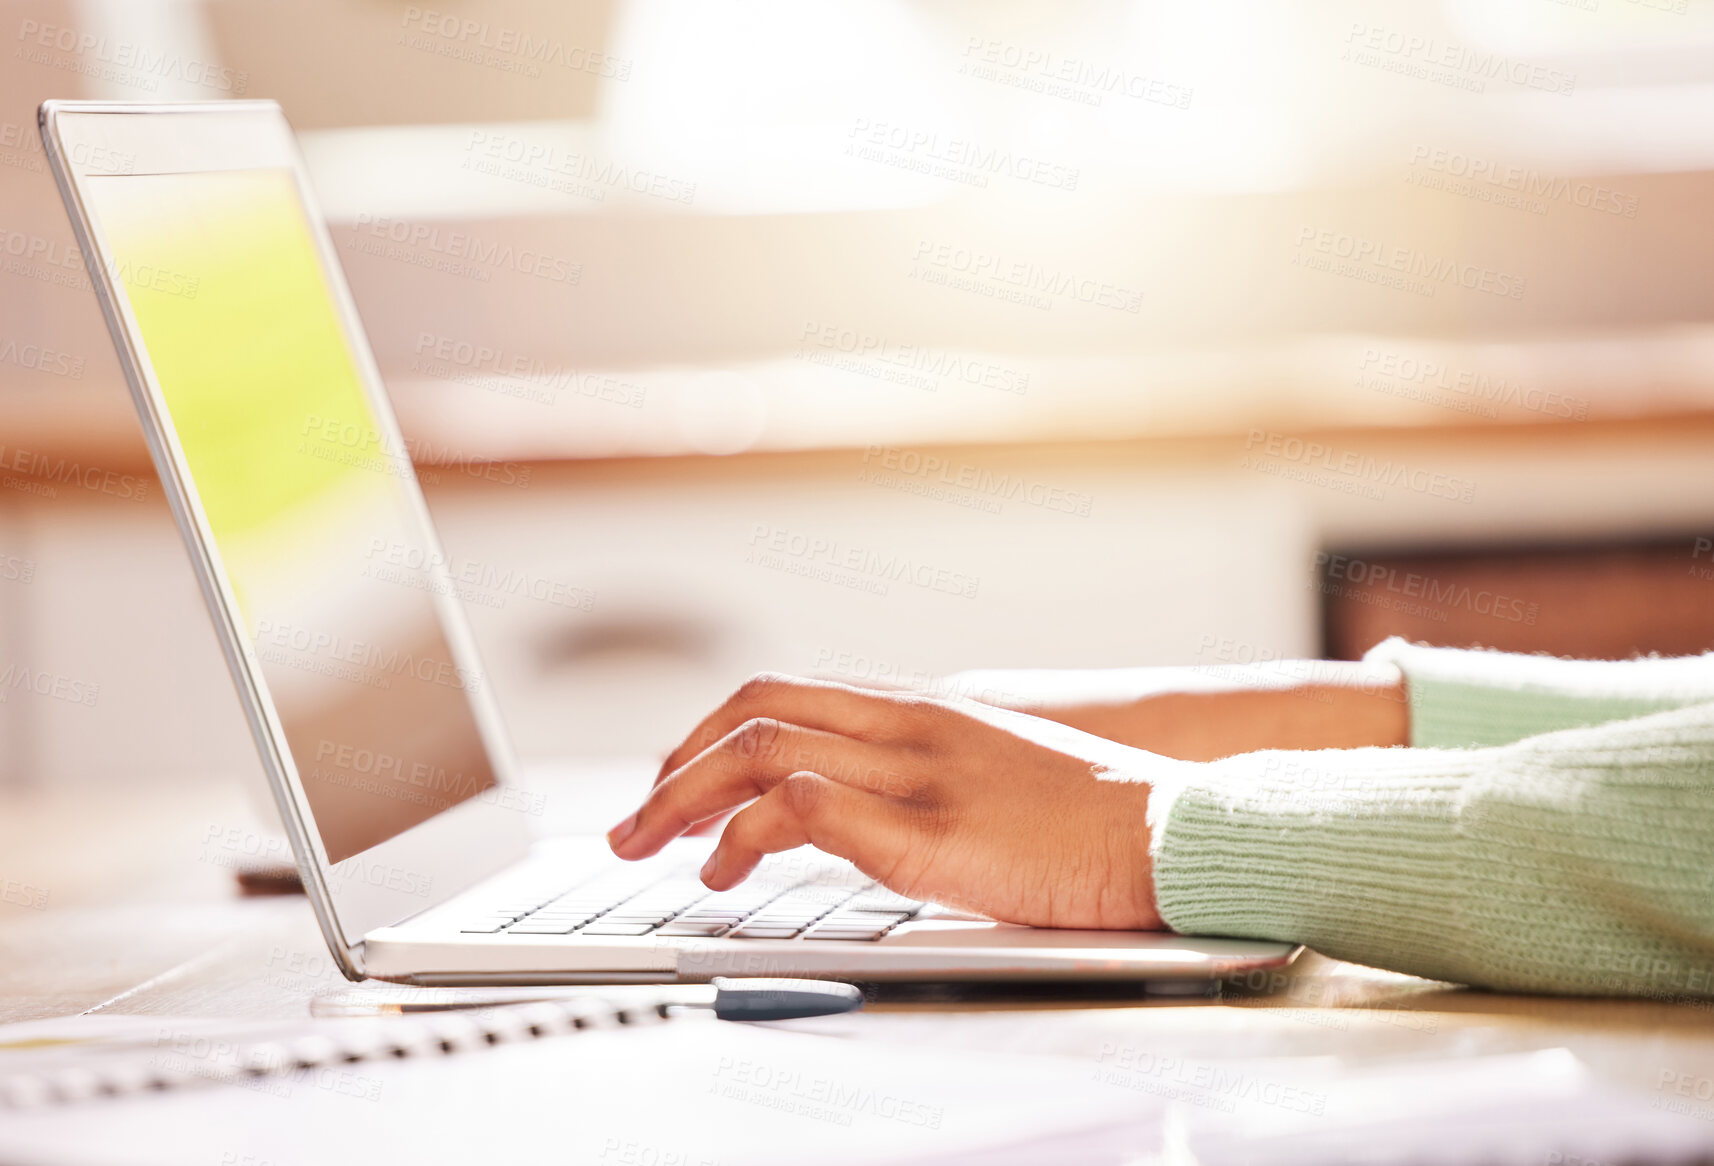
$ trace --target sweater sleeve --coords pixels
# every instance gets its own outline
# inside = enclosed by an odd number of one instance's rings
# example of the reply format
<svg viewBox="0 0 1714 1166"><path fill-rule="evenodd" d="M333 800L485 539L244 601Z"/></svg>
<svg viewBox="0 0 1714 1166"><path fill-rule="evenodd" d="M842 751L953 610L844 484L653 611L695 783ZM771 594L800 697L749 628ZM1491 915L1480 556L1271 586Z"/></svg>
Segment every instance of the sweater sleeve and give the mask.
<svg viewBox="0 0 1714 1166"><path fill-rule="evenodd" d="M1503 744L1553 730L1598 724L1714 700L1714 653L1698 657L1644 658L1620 661L1569 660L1546 656L1417 646L1395 637L1379 644L1363 657L1367 665L1395 665L1405 677L1410 705L1412 744L1421 747L1459 747Z"/></svg>
<svg viewBox="0 0 1714 1166"><path fill-rule="evenodd" d="M1564 730L1497 747L1470 749L1410 748L1251 753L1204 766L1175 791L1156 823L1156 896L1165 921L1178 932L1298 941L1334 957L1413 974L1498 989L1580 994L1714 996L1714 704L1703 704L1595 727Z"/></svg>

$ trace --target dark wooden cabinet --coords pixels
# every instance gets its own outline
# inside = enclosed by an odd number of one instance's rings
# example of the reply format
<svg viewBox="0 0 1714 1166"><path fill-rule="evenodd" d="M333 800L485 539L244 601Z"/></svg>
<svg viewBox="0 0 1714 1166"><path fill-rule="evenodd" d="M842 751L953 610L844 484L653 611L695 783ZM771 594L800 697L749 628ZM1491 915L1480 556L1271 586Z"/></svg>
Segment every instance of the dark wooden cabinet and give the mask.
<svg viewBox="0 0 1714 1166"><path fill-rule="evenodd" d="M1714 650L1714 535L1714 531L1648 542L1448 549L1368 554L1358 549L1330 550L1318 556L1316 579L1322 602L1323 651L1331 659L1354 659L1385 636L1399 635L1416 642L1461 647L1478 646L1572 657L1616 659L1642 654L1685 655Z"/></svg>

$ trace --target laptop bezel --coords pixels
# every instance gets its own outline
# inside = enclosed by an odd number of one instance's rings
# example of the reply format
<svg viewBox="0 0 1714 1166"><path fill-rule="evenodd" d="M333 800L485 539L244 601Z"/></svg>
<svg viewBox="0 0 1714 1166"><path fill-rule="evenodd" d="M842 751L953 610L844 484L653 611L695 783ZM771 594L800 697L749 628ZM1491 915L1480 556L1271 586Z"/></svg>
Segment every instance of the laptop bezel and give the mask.
<svg viewBox="0 0 1714 1166"><path fill-rule="evenodd" d="M165 104L73 101L45 101L38 114L44 145L131 392L162 487L189 554L307 892L330 949L345 976L361 979L363 934L439 904L482 879L526 857L530 843L529 824L498 795L513 783L514 768L497 707L445 563L430 515L329 234L315 201L295 138L277 102L256 100ZM86 202L88 179L128 174L227 171L265 168L290 170L360 380L431 558L432 596L456 666L485 681L467 691L473 715L498 784L493 792L466 800L357 855L331 865L230 586L180 444L101 226ZM126 169L96 167L95 160L129 159Z"/></svg>

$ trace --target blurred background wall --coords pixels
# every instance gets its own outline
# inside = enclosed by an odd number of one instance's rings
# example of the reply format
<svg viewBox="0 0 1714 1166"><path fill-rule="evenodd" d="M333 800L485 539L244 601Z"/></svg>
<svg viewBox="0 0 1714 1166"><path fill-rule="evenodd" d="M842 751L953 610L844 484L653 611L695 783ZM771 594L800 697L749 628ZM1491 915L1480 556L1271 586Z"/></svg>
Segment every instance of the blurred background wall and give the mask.
<svg viewBox="0 0 1714 1166"><path fill-rule="evenodd" d="M663 750L745 674L766 667L904 683L969 666L1223 665L1268 657L1357 653L1383 635L1594 655L1714 648L1714 5L1705 0L1421 0L1377 3L652 0L447 0L432 7L379 0L0 0L0 781L125 783L256 770L247 736L40 149L34 109L44 98L279 99L296 129L522 756L620 757Z"/></svg>

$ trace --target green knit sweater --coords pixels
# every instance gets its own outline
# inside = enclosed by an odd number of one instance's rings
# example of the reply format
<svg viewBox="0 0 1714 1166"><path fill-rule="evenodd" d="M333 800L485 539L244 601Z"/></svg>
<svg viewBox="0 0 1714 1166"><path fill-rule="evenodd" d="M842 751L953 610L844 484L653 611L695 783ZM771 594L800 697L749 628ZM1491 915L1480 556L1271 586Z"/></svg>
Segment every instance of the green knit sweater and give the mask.
<svg viewBox="0 0 1714 1166"><path fill-rule="evenodd" d="M1178 932L1299 941L1333 957L1418 975L1499 989L1581 994L1714 996L1714 656L1596 662L1417 647L1394 638L1372 650L1368 662L1397 665L1405 677L1412 712L1412 748L1249 753L1202 767L1188 785L1167 793L1155 817L1157 895L1164 920Z"/></svg>

